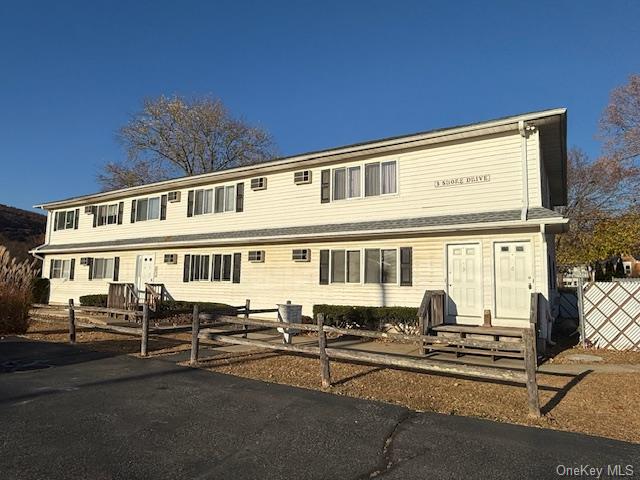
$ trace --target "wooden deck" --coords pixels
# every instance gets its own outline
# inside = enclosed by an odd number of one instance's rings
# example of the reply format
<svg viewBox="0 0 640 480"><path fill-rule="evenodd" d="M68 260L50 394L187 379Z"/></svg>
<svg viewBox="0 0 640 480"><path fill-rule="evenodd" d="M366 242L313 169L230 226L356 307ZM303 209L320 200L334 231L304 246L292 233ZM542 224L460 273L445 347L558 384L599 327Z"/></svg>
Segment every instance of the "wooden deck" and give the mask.
<svg viewBox="0 0 640 480"><path fill-rule="evenodd" d="M463 334L474 334L509 337L522 337L522 333L525 329L524 328L508 327L496 327L492 326L490 327L482 326L464 325L444 324L432 327L432 330L436 332L456 333Z"/></svg>

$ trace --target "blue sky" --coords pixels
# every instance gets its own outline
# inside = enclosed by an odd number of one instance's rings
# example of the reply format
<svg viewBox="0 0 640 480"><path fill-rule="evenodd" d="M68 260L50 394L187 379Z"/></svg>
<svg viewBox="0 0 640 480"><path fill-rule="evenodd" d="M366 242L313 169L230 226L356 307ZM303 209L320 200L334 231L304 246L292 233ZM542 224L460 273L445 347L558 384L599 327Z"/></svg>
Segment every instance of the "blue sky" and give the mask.
<svg viewBox="0 0 640 480"><path fill-rule="evenodd" d="M44 2L3 0L0 9L0 203L26 208L41 202L97 191L95 176L101 164L125 156L113 133L138 109L144 96L212 94L221 98L234 113L271 131L284 155L560 106L569 108L569 144L582 147L592 155L598 155L597 123L610 91L640 69L640 1L445 2L375 1L253 2L231 1Z"/></svg>

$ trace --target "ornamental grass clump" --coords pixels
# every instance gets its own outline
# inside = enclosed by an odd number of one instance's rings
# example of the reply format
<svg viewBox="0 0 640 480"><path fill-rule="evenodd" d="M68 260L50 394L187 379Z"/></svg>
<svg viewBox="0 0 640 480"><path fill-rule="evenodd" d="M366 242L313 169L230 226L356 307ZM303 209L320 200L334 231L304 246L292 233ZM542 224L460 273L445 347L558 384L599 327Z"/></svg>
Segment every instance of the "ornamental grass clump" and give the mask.
<svg viewBox="0 0 640 480"><path fill-rule="evenodd" d="M36 264L27 260L19 262L12 258L6 247L0 245L0 334L18 334L27 332L29 324L29 310L31 303L32 283L37 274Z"/></svg>

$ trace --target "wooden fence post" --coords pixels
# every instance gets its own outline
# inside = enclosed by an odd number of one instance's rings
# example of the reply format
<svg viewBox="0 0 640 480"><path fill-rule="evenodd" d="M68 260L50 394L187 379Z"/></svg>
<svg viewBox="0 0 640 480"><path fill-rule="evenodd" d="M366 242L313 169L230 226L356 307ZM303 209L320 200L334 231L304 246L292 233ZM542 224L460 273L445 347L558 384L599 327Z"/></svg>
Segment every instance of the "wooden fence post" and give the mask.
<svg viewBox="0 0 640 480"><path fill-rule="evenodd" d="M324 330L324 313L319 313L317 317L319 346L319 356L321 367L321 379L323 388L329 388L331 385L329 359L326 352L326 333Z"/></svg>
<svg viewBox="0 0 640 480"><path fill-rule="evenodd" d="M196 366L198 362L199 348L199 332L200 328L199 315L199 309L198 304L194 304L193 310L192 327L191 351L190 360L190 366Z"/></svg>
<svg viewBox="0 0 640 480"><path fill-rule="evenodd" d="M76 330L75 319L74 300L70 298L68 304L69 306L68 311L69 333L69 344L76 344Z"/></svg>
<svg viewBox="0 0 640 480"><path fill-rule="evenodd" d="M149 323L149 307L147 303L144 303L143 306L142 327L141 348L141 356L145 358L148 354L148 345Z"/></svg>
<svg viewBox="0 0 640 480"><path fill-rule="evenodd" d="M538 418L541 416L538 389L536 375L537 365L536 338L535 329L529 328L523 331L522 339L524 344L524 358L526 377L526 383L528 398L528 407L530 416Z"/></svg>
<svg viewBox="0 0 640 480"><path fill-rule="evenodd" d="M246 299L245 302L245 307L244 318L247 319L249 318L250 306L250 299ZM246 324L243 324L243 329L244 333L242 334L242 338L247 338L247 336L248 324L244 323Z"/></svg>
<svg viewBox="0 0 640 480"><path fill-rule="evenodd" d="M578 279L576 291L577 297L577 305L579 321L580 339L583 348L586 348L585 318L584 317L584 283L582 277L579 277Z"/></svg>

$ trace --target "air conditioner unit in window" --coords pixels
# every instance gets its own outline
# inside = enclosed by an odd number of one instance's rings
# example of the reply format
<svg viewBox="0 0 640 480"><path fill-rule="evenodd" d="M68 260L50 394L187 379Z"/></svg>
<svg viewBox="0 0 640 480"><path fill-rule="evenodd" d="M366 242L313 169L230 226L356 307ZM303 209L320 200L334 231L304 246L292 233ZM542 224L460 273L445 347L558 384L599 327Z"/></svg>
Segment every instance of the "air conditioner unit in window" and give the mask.
<svg viewBox="0 0 640 480"><path fill-rule="evenodd" d="M252 190L265 190L267 187L267 178L265 177L259 177L251 179L251 186Z"/></svg>
<svg viewBox="0 0 640 480"><path fill-rule="evenodd" d="M91 261L91 258L89 257L82 257L80 260L80 264L83 265L87 266L90 265Z"/></svg>
<svg viewBox="0 0 640 480"><path fill-rule="evenodd" d="M173 191L168 193L168 202L172 202L172 203L181 201L180 200L180 191Z"/></svg>
<svg viewBox="0 0 640 480"><path fill-rule="evenodd" d="M307 184L311 183L311 170L304 170L302 171L294 172L294 183L299 185L302 184Z"/></svg>
<svg viewBox="0 0 640 480"><path fill-rule="evenodd" d="M177 254L165 254L164 257L164 263L169 264L177 264Z"/></svg>
<svg viewBox="0 0 640 480"><path fill-rule="evenodd" d="M92 214L93 212L93 206L91 205L89 205L84 207L84 213L87 214Z"/></svg>

